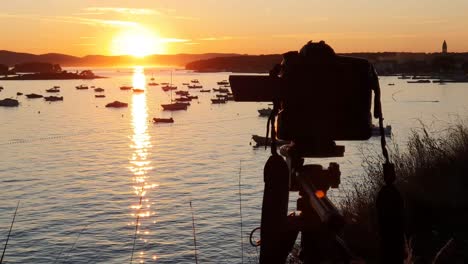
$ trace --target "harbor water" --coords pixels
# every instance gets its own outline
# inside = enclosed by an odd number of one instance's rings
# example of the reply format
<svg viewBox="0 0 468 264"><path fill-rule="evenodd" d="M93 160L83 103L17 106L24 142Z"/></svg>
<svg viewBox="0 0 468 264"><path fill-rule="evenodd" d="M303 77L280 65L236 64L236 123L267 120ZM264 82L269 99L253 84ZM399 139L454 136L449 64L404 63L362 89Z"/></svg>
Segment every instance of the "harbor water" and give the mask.
<svg viewBox="0 0 468 264"><path fill-rule="evenodd" d="M0 99L12 97L20 101L20 107L0 109L0 245L4 245L17 203L20 203L5 257L6 263L131 263L194 263L195 253L192 223L193 212L197 247L196 252L200 263L237 263L255 261L258 253L248 244L248 233L259 225L263 184L263 167L270 154L268 150L253 147L250 143L252 134L265 135L267 118L258 116L257 109L268 107L268 103L242 103L230 101L225 104L210 104L215 92L203 93L190 89L191 94L200 96L198 100L193 100L187 111L164 112L160 105L171 102L171 93L162 91L161 86L147 86L152 76L156 82L171 82L181 89L184 83L197 78L205 89L218 88L216 82L227 79L230 73L198 73L182 70L136 67L127 69L105 68L93 69L94 74L109 77L87 81L77 80L43 81L1 81ZM403 147L411 131L425 125L429 131L440 133L451 124L465 120L468 115L468 84L456 83L441 85L432 83L410 84L395 77L380 77L385 125L392 125L393 137L388 140ZM362 156L379 152L379 138L363 142L338 142L346 147L345 157L310 161L325 164L334 160L341 165L342 183L339 190L332 190L328 195L338 204L353 184L362 181ZM59 85L64 101L52 102L18 96L16 92L46 94L44 90ZM80 84L105 88L105 98L96 98L93 89L79 90L74 88ZM174 118L174 124L155 124L150 121L155 117ZM105 108L106 104L116 100L128 103L128 108ZM119 90L123 84L146 90L143 94ZM242 234L240 212L239 179L242 205ZM297 195L291 195L292 203Z"/></svg>

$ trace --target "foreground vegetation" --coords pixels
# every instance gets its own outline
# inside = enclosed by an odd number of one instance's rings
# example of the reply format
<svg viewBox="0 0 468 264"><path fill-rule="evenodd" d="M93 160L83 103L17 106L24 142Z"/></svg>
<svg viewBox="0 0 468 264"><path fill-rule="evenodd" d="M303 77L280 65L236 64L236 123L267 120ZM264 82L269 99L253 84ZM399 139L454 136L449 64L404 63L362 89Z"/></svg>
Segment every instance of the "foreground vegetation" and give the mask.
<svg viewBox="0 0 468 264"><path fill-rule="evenodd" d="M468 129L463 123L449 127L446 131L433 134L429 133L425 127L420 131L414 131L408 140L407 147L404 151L399 151L397 146L392 147L391 155L397 171L397 185L405 199L407 216L407 250L408 254L407 263L467 263L468 257L468 229L466 225L468 221L468 172ZM383 183L382 156L366 150L364 167L366 171L365 178L363 182L354 186L342 206L343 212L348 222L344 231L344 238L354 253L366 260L366 263L379 263L379 241L375 207L375 199Z"/></svg>

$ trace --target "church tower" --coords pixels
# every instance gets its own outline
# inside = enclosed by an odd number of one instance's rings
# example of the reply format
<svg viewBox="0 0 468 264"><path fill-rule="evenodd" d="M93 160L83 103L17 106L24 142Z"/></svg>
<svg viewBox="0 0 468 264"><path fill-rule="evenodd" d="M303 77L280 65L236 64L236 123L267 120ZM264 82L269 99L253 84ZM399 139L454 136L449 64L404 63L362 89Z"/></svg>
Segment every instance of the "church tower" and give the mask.
<svg viewBox="0 0 468 264"><path fill-rule="evenodd" d="M445 40L444 41L442 47L442 52L443 54L447 54L447 44Z"/></svg>

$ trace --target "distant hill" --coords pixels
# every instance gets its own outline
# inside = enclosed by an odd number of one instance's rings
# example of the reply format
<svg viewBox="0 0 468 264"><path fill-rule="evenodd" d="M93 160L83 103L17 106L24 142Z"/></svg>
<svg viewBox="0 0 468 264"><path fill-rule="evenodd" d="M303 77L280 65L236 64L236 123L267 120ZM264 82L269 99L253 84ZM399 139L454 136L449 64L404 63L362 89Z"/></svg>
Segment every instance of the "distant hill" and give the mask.
<svg viewBox="0 0 468 264"><path fill-rule="evenodd" d="M282 59L282 55L276 54L271 55L246 55L227 57L220 57L214 58L195 61L191 62L186 65L186 69L191 70L203 72L221 71L234 72L253 72L260 73L267 72L272 69L274 65L280 63Z"/></svg>
<svg viewBox="0 0 468 264"><path fill-rule="evenodd" d="M4 64L11 67L17 64L32 62L41 62L46 63L59 64L63 67L72 66L84 66L88 67L97 66L123 66L139 64L154 65L161 65L184 66L189 62L217 57L224 57L237 56L240 54L220 53L192 54L158 55L153 55L142 58L137 58L130 56L115 56L91 55L79 57L56 53L50 53L38 55L27 53L21 53L3 50L0 50L0 64Z"/></svg>
<svg viewBox="0 0 468 264"><path fill-rule="evenodd" d="M446 54L436 53L420 53L398 52L386 52L366 53L362 52L360 53L348 53L339 55L363 58L368 60L373 63L378 73L386 75L399 74L403 73L408 74L428 74L442 72L452 72L457 71L461 73L468 71L468 53L450 53ZM244 55L204 59L190 62L186 65L186 69L201 72L217 72L221 71L234 72L267 73L276 64L282 62L282 55L276 54L271 55Z"/></svg>

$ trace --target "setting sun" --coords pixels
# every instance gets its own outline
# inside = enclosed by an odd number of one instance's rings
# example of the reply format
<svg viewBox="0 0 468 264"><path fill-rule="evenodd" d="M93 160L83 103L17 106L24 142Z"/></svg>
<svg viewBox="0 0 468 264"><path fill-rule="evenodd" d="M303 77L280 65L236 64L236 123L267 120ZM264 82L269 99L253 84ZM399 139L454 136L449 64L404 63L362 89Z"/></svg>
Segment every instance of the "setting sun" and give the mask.
<svg viewBox="0 0 468 264"><path fill-rule="evenodd" d="M145 29L140 28L136 29L134 28L130 28L125 30L114 36L112 43L111 50L112 55L131 55L137 57L142 57L153 54L162 54L166 53L166 49L164 44L157 35L150 31Z"/></svg>

